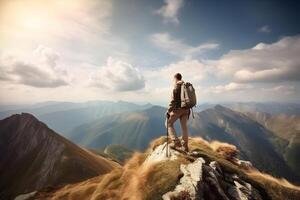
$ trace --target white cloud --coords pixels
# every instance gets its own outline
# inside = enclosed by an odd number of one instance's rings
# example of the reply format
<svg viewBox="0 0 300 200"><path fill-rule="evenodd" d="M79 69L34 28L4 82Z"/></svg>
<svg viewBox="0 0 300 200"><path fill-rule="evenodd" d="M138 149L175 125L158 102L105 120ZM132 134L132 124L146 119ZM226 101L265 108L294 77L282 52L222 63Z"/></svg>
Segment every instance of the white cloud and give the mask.
<svg viewBox="0 0 300 200"><path fill-rule="evenodd" d="M2 54L0 58L0 68L1 74L0 81L3 81L7 83L28 85L29 86L41 88L52 88L62 86L68 84L68 72L61 66L57 65L59 59L59 55L51 49L43 46L40 46L35 50L29 55L31 56L23 57L16 55L8 55Z"/></svg>
<svg viewBox="0 0 300 200"><path fill-rule="evenodd" d="M171 92L172 83L171 82L173 75L178 72L182 73L184 80L192 82L196 87L198 96L200 96L201 101L214 101L218 100L235 101L251 101L280 100L293 100L300 96L297 93L296 86L299 85L300 75L300 59L299 55L300 49L300 36L293 37L286 37L281 39L277 42L270 44L259 43L251 49L239 50L234 50L229 52L219 59L215 60L207 60L187 59L167 65L155 71L145 73L147 83L146 87L148 91L156 91L155 88L161 87L165 89L160 91L166 92L168 88ZM185 49L184 42L175 42L159 43L167 49L175 51L178 56L181 52L176 49ZM170 36L166 35L164 37L168 38ZM283 98L280 95L285 94Z"/></svg>
<svg viewBox="0 0 300 200"><path fill-rule="evenodd" d="M163 17L163 19L164 23L168 23L179 24L179 22L178 15L180 10L183 6L184 5L184 1L182 0L164 0L165 5L164 5L159 9L155 11L155 13Z"/></svg>
<svg viewBox="0 0 300 200"><path fill-rule="evenodd" d="M201 44L197 46L191 46L185 43L183 40L177 39L169 35L169 33L157 33L150 36L150 40L158 47L162 49L171 54L184 58L190 58L194 55L200 54L209 50L216 49L220 46L216 43L207 43Z"/></svg>
<svg viewBox="0 0 300 200"><path fill-rule="evenodd" d="M284 85L278 85L280 86L273 87L272 90L275 91L294 91L295 89L295 87L291 85L288 86Z"/></svg>
<svg viewBox="0 0 300 200"><path fill-rule="evenodd" d="M215 86L211 88L211 91L215 93L220 93L234 91L244 91L248 89L252 89L254 87L251 85L247 84L243 84L232 82L230 83L229 83L225 85L221 85Z"/></svg>
<svg viewBox="0 0 300 200"><path fill-rule="evenodd" d="M285 95L295 95L296 91L296 89L294 85L275 85L277 86L265 87L260 88L262 92L270 94L279 94L280 96Z"/></svg>
<svg viewBox="0 0 300 200"><path fill-rule="evenodd" d="M281 39L277 42L269 44L260 43L254 47L250 49L242 50L234 50L225 55L220 59L216 61L212 61L211 64L213 64L217 67L216 71L220 77L226 77L231 79L236 82L272 82L295 81L300 81L300 36L296 36L292 37L285 37Z"/></svg>
<svg viewBox="0 0 300 200"><path fill-rule="evenodd" d="M300 75L299 71L296 70L298 69L280 68L271 68L273 69L268 69L256 71L252 72L248 70L240 70L236 72L234 76L235 80L239 81L240 82L273 82L287 80L296 80L299 78L298 75Z"/></svg>
<svg viewBox="0 0 300 200"><path fill-rule="evenodd" d="M163 77L167 78L172 79L174 74L177 73L181 73L183 77L183 79L194 82L199 82L206 78L209 72L208 68L205 64L200 61L196 60L183 60L185 61L180 61L176 63L163 67L159 72Z"/></svg>
<svg viewBox="0 0 300 200"><path fill-rule="evenodd" d="M109 57L105 66L100 67L95 73L91 75L90 80L90 85L93 86L106 89L108 90L121 91L128 91L137 90L141 89L145 87L145 82L144 78L142 74L139 70L138 68L132 66L132 65L122 61L113 59L114 58Z"/></svg>
<svg viewBox="0 0 300 200"><path fill-rule="evenodd" d="M261 27L258 29L258 32L265 33L270 33L271 32L271 28L267 25L265 25Z"/></svg>
<svg viewBox="0 0 300 200"><path fill-rule="evenodd" d="M184 60L164 66L158 69L144 71L145 76L147 81L147 85L150 85L155 87L160 85L169 86L167 85L172 86L173 80L173 76L177 73L181 73L184 81L185 80L191 82L198 85L203 81L204 81L210 78L212 72L210 66L209 66L202 62L198 60L192 59L194 60Z"/></svg>

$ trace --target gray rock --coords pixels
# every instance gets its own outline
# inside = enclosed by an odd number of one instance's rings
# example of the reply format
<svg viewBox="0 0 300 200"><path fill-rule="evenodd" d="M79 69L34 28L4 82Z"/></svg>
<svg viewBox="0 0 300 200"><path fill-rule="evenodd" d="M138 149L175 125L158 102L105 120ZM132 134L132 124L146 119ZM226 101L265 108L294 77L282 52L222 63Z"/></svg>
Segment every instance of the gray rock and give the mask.
<svg viewBox="0 0 300 200"><path fill-rule="evenodd" d="M215 170L218 176L221 176L222 172L223 173L221 168L219 164L215 161L211 161L213 162L210 162L209 166Z"/></svg>
<svg viewBox="0 0 300 200"><path fill-rule="evenodd" d="M144 162L144 164L148 164L162 161L167 160L173 160L177 159L177 155L180 153L176 151L171 148L170 148L169 144L167 147L166 143L167 144L166 142L158 146L153 150L150 153ZM167 149L165 148L168 148L168 157L167 154Z"/></svg>
<svg viewBox="0 0 300 200"><path fill-rule="evenodd" d="M237 160L237 164L242 168L247 169L253 169L254 168L251 162L249 161L241 160Z"/></svg>
<svg viewBox="0 0 300 200"><path fill-rule="evenodd" d="M258 191L249 183L242 179L236 174L225 172L222 167L217 161L212 161L208 165L202 157L198 157L195 161L191 161L191 163L187 164L181 164L180 169L183 175L180 179L174 190L165 193L162 197L163 200L179 199L200 200L262 200L262 198ZM177 159L180 152L170 149L170 153L169 157L166 157L165 149L166 147L164 143L154 149L149 155L143 164L147 164L160 161L164 161L168 159L173 160ZM250 162L244 161L240 161L238 165L252 166Z"/></svg>
<svg viewBox="0 0 300 200"><path fill-rule="evenodd" d="M209 166L203 166L203 172L205 177L204 179L205 183L203 184L207 184L207 188L209 188L209 191L213 191L214 195L213 193L214 198L212 199L225 200L229 200L229 198L228 198L220 184L217 176L218 172L211 167Z"/></svg>
<svg viewBox="0 0 300 200"><path fill-rule="evenodd" d="M262 198L256 189L252 188L251 184L247 183L243 181L242 181L245 185L242 184L238 181L234 181L235 186L234 184L233 186L229 188L228 193L231 197L234 200L262 200Z"/></svg>
<svg viewBox="0 0 300 200"><path fill-rule="evenodd" d="M192 163L186 165L182 165L181 164L180 169L184 176L180 179L180 183L176 186L174 190L167 193L162 196L163 200L169 200L175 198L180 198L178 197L182 195L182 193L188 193L190 199L199 199L198 196L199 198L197 187L198 189L198 185L202 180L202 166L205 162L202 158L198 158L197 160Z"/></svg>
<svg viewBox="0 0 300 200"><path fill-rule="evenodd" d="M16 200L26 200L32 198L30 197L34 197L34 196L37 192L38 191L33 191L33 192L25 194L18 195L15 199Z"/></svg>

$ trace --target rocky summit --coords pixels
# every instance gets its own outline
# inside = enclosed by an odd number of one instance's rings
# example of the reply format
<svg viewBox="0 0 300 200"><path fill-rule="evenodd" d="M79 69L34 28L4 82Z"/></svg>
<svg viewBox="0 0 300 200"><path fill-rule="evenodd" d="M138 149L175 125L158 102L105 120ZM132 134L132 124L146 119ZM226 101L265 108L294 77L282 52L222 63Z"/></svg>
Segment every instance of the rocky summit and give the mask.
<svg viewBox="0 0 300 200"><path fill-rule="evenodd" d="M40 190L28 199L46 199L50 200L59 199L66 199L70 200L81 199L102 200L100 199L123 200L127 199L130 200L154 200L158 199L169 200L192 200L196 199L203 200L268 200L299 199L300 193L300 188L282 179L278 179L266 174L261 173L248 161L238 160L238 152L235 146L226 143L216 142L208 142L200 138L189 138L190 153L186 153L180 150L171 149L166 146L166 137L162 137L153 141L147 150L143 153L135 153L126 163L122 168L118 168L104 175L101 175L81 182L50 190Z"/></svg>

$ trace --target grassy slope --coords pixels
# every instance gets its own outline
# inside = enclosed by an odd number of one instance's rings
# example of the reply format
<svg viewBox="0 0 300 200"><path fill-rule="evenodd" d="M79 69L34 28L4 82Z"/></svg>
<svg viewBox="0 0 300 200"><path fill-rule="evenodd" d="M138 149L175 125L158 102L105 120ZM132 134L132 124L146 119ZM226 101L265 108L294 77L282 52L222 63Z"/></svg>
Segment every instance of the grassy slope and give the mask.
<svg viewBox="0 0 300 200"><path fill-rule="evenodd" d="M180 164L191 162L183 156L176 160L172 161L163 161L151 166L145 168L141 166L149 151L149 150L144 153L136 154L132 157L122 169L117 169L108 174L101 176L76 184L66 186L55 191L47 191L41 192L37 195L36 199L66 199L71 200L80 197L83 199L120 199L129 197L139 199L147 199L152 200L161 199L161 196L168 191L174 189L179 180L181 175L180 170ZM246 180L259 190L264 199L280 200L285 199L297 199L300 195L300 189L278 180L259 173L248 171L240 168L212 150L210 146L205 143L195 139L190 139L190 146L191 150L196 150L202 154L203 158L207 161L215 160L219 162L223 170L236 173L242 178ZM165 138L160 138L153 143L152 147L165 141Z"/></svg>
<svg viewBox="0 0 300 200"><path fill-rule="evenodd" d="M121 145L120 145L114 144L116 145L109 145L104 148L92 149L90 150L93 152L101 156L109 158L114 160L121 164L123 164L132 156L134 152L131 150Z"/></svg>
<svg viewBox="0 0 300 200"><path fill-rule="evenodd" d="M106 173L119 166L117 163L104 158L79 147L58 134L39 121L34 116L27 114L15 115L0 121L0 136L1 141L0 145L2 154L1 156L0 171L2 171L0 185L0 199L5 195L5 199L9 199L21 193L25 193L48 186L52 186L63 185L69 183L73 183Z"/></svg>
<svg viewBox="0 0 300 200"><path fill-rule="evenodd" d="M131 112L119 114L112 115L101 118L91 123L80 126L73 130L70 139L76 143L91 148L95 148L104 147L110 144L120 144L126 147L133 149L144 149L148 147L148 142L152 140L157 137L162 135L157 133L165 133L165 128L163 123L164 121L164 116L165 108L157 106L154 106L149 109L141 111L135 112Z"/></svg>

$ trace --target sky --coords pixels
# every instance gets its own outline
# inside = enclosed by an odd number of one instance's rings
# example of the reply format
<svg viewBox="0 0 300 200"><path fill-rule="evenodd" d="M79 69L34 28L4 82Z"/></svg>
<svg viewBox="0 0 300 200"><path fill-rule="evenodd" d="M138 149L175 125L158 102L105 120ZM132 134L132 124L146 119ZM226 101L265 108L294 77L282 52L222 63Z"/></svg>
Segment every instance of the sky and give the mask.
<svg viewBox="0 0 300 200"><path fill-rule="evenodd" d="M271 1L229 0L225 1L213 0L207 1L199 0L42 0L0 0L0 104L34 103L44 101L70 101L74 102L100 100L124 101L166 104L170 98L173 85L173 75L178 72L182 74L184 80L193 84L197 92L198 104L209 102L223 102L227 101L242 102L254 101L259 102L299 102L300 98L300 20L300 4L296 1Z"/></svg>

